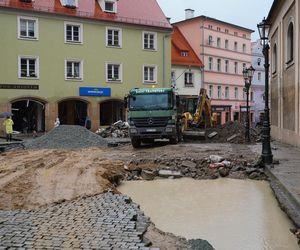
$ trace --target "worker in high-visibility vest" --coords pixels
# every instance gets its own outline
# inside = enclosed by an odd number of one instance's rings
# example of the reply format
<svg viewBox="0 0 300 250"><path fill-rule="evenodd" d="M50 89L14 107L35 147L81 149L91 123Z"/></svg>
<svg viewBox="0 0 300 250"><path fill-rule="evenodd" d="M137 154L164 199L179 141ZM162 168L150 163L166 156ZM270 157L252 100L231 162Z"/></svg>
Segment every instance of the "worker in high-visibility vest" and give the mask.
<svg viewBox="0 0 300 250"><path fill-rule="evenodd" d="M4 120L3 125L5 127L6 137L7 142L12 140L13 127L14 123L12 119L10 118L12 117L8 117Z"/></svg>

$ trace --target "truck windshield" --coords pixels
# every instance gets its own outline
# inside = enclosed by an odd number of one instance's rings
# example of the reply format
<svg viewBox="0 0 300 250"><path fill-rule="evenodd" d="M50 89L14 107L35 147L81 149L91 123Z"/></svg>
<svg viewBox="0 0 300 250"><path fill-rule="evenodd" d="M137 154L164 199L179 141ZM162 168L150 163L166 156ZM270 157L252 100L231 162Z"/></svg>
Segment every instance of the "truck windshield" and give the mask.
<svg viewBox="0 0 300 250"><path fill-rule="evenodd" d="M163 93L159 94L155 93L156 94L142 94L134 95L129 98L129 110L165 110L172 109L173 107L172 97L171 93Z"/></svg>

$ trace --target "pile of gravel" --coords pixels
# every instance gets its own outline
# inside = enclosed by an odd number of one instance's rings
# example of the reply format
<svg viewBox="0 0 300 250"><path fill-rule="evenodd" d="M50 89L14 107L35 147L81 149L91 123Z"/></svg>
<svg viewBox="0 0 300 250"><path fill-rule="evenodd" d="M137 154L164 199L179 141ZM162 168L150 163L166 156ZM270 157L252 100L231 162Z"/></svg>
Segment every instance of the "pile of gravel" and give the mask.
<svg viewBox="0 0 300 250"><path fill-rule="evenodd" d="M81 126L71 125L61 125L58 127L53 129L46 134L40 137L31 140L25 143L25 147L28 149L71 149L93 147L102 147L107 145L107 141L100 136L92 132Z"/></svg>

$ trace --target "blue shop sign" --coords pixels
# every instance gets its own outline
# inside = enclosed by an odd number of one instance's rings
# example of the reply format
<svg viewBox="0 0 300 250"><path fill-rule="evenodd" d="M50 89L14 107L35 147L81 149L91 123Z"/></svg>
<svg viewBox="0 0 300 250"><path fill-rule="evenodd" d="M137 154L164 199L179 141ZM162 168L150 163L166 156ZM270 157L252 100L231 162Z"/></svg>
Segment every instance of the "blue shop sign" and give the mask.
<svg viewBox="0 0 300 250"><path fill-rule="evenodd" d="M84 87L80 87L79 90L79 95L82 96L99 96L110 97L111 95L111 88L100 88Z"/></svg>

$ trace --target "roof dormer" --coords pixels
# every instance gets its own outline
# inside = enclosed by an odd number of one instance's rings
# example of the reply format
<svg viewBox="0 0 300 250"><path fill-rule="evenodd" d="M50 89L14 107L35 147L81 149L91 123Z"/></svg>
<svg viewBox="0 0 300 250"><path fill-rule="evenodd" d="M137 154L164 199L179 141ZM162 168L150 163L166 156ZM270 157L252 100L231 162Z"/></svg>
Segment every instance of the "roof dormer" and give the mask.
<svg viewBox="0 0 300 250"><path fill-rule="evenodd" d="M113 13L117 13L117 0L98 0L99 4L101 8L104 12Z"/></svg>
<svg viewBox="0 0 300 250"><path fill-rule="evenodd" d="M63 6L68 8L72 8L74 9L78 7L78 0L60 0L62 5Z"/></svg>

